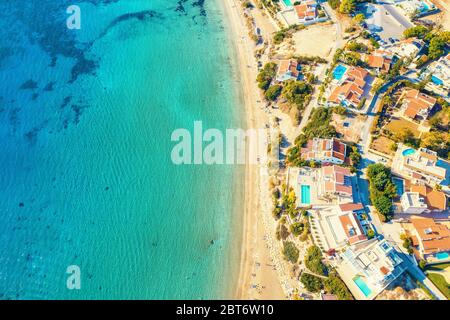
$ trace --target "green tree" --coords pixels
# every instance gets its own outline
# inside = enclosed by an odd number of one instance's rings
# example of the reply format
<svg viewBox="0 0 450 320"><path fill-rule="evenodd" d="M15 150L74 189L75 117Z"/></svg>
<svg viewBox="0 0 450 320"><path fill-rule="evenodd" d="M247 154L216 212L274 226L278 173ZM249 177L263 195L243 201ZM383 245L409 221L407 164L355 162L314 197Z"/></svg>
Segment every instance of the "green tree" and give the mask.
<svg viewBox="0 0 450 320"><path fill-rule="evenodd" d="M359 13L358 15L357 13L353 19L354 22L358 24L362 23L365 19L365 15L363 13Z"/></svg>
<svg viewBox="0 0 450 320"><path fill-rule="evenodd" d="M305 265L310 271L320 275L326 275L327 271L327 267L325 265L322 261L323 258L322 255L320 248L314 245L310 247L309 247L307 251L307 253L305 257Z"/></svg>
<svg viewBox="0 0 450 320"><path fill-rule="evenodd" d="M335 10L339 8L340 4L340 0L328 0L328 2L331 8Z"/></svg>
<svg viewBox="0 0 450 320"><path fill-rule="evenodd" d="M299 255L299 251L293 242L287 241L285 241L283 245L283 250L282 252L286 260L287 260L294 264L298 261Z"/></svg>
<svg viewBox="0 0 450 320"><path fill-rule="evenodd" d="M354 12L356 8L356 4L355 0L342 0L339 7L339 12L347 14L352 13Z"/></svg>
<svg viewBox="0 0 450 320"><path fill-rule="evenodd" d="M267 63L259 73L257 77L258 86L260 89L267 90L269 87L271 82L275 76L276 72L277 65L275 63L271 62L272 63Z"/></svg>
<svg viewBox="0 0 450 320"><path fill-rule="evenodd" d="M269 87L265 93L265 97L270 101L274 101L278 98L281 93L282 89L282 86L280 85L273 85Z"/></svg>
<svg viewBox="0 0 450 320"><path fill-rule="evenodd" d="M311 292L319 292L323 287L322 279L313 275L305 273L302 273L300 280L307 290Z"/></svg>
<svg viewBox="0 0 450 320"><path fill-rule="evenodd" d="M403 31L403 34L404 38L409 38L416 37L422 39L424 39L430 31L427 27L420 25L418 26L412 27L407 29Z"/></svg>

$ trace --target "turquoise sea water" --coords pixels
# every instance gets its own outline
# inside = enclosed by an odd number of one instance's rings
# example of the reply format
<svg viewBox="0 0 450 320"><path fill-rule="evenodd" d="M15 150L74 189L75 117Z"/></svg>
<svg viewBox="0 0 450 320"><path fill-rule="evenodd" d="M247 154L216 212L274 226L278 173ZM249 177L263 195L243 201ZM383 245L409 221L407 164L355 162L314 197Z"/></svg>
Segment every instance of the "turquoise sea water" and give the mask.
<svg viewBox="0 0 450 320"><path fill-rule="evenodd" d="M0 183L0 299L135 299L165 299L230 298L235 284L239 260L240 222L243 181L243 168L231 166L174 166L170 159L172 130L179 128L192 128L194 120L202 120L204 128L240 127L242 118L233 51L218 0L99 0L71 1L81 7L82 30L68 30L65 26L67 2L51 0L15 1L0 0L0 166L1 170ZM81 290L67 290L65 269L70 265L78 265L81 270Z"/></svg>

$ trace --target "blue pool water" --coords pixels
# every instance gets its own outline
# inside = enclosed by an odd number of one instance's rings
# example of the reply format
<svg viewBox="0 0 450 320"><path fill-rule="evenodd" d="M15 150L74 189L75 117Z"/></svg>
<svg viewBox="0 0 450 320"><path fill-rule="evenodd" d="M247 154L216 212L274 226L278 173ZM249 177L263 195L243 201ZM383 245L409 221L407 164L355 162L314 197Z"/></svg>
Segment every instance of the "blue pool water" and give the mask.
<svg viewBox="0 0 450 320"><path fill-rule="evenodd" d="M443 85L443 81L442 80L438 78L433 75L431 76L431 80L434 84L439 85Z"/></svg>
<svg viewBox="0 0 450 320"><path fill-rule="evenodd" d="M430 10L430 8L428 4L424 2L421 2L420 7L419 5L419 10L422 12L426 12Z"/></svg>
<svg viewBox="0 0 450 320"><path fill-rule="evenodd" d="M310 204L310 186L308 185L302 185L301 188L301 203L304 204Z"/></svg>
<svg viewBox="0 0 450 320"><path fill-rule="evenodd" d="M444 260L449 258L450 256L450 254L446 252L441 252L436 254L436 258L439 260Z"/></svg>
<svg viewBox="0 0 450 320"><path fill-rule="evenodd" d="M366 297L370 296L370 295L372 292L370 288L367 285L362 279L362 278L358 276L359 277L354 278L353 280L358 287L363 293Z"/></svg>
<svg viewBox="0 0 450 320"><path fill-rule="evenodd" d="M341 80L343 76L347 70L347 68L346 67L342 65L339 65L334 69L333 74L333 78L337 80Z"/></svg>
<svg viewBox="0 0 450 320"><path fill-rule="evenodd" d="M283 0L283 1L286 6L292 6L292 2L289 0Z"/></svg>
<svg viewBox="0 0 450 320"><path fill-rule="evenodd" d="M396 185L397 189L397 195L400 196L404 193L404 181L405 180L394 177L393 176L392 180L395 185Z"/></svg>
<svg viewBox="0 0 450 320"><path fill-rule="evenodd" d="M411 155L415 153L415 150L410 148L406 149L402 152L403 157L404 156L408 156Z"/></svg>

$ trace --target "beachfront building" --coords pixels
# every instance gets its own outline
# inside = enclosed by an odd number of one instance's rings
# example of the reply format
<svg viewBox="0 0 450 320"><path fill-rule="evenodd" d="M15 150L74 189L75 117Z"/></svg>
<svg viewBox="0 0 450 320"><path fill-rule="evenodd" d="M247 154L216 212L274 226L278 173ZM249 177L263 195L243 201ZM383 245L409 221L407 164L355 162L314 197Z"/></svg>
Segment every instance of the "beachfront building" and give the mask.
<svg viewBox="0 0 450 320"><path fill-rule="evenodd" d="M424 48L425 44L423 40L415 38L409 38L404 40L397 42L393 44L388 44L382 47L382 50L387 52L396 57L400 59L414 59L420 52Z"/></svg>
<svg viewBox="0 0 450 320"><path fill-rule="evenodd" d="M277 81L282 82L288 80L298 80L300 77L300 73L301 67L295 59L288 59L286 60L280 60L278 64L278 68L276 78Z"/></svg>
<svg viewBox="0 0 450 320"><path fill-rule="evenodd" d="M438 184L442 186L447 186L443 183L448 183L448 172L446 168L450 166L444 161L438 157L436 152L423 148L416 150L401 144L399 144L392 163L392 172L404 178L411 180L413 184L421 185L426 184L433 187Z"/></svg>
<svg viewBox="0 0 450 320"><path fill-rule="evenodd" d="M313 0L309 0L305 1L301 1L299 5L294 5L294 9L297 15L299 22L302 23L310 22L315 21L318 17L318 5L317 1Z"/></svg>
<svg viewBox="0 0 450 320"><path fill-rule="evenodd" d="M384 239L380 241L376 239L371 240L356 244L348 248L343 252L339 256L341 260L337 267L339 273L356 299L365 300L369 300L374 298L380 293L393 281L405 271L406 267L403 262L398 253L391 243Z"/></svg>
<svg viewBox="0 0 450 320"><path fill-rule="evenodd" d="M371 229L370 223L368 222L363 205L359 203L346 203L346 204L318 207L314 210L310 210L311 215L310 218L317 229L317 233L324 250L325 251L340 249L367 240L367 231Z"/></svg>
<svg viewBox="0 0 450 320"><path fill-rule="evenodd" d="M278 14L278 16L283 23L288 26L299 24L309 25L314 23L326 21L328 17L326 13L317 0L283 0L280 1L282 9Z"/></svg>
<svg viewBox="0 0 450 320"><path fill-rule="evenodd" d="M385 51L381 50L375 50L374 52L367 57L367 63L369 67L373 68L378 72L387 74L389 71L391 67L392 61L393 63L393 58L391 54Z"/></svg>
<svg viewBox="0 0 450 320"><path fill-rule="evenodd" d="M343 105L343 106L355 108L360 108L363 101L363 97L367 95L368 90L367 86L369 75L368 71L360 67L352 67L347 68L344 74L337 77L337 79L335 75L335 80L339 80L337 84L332 90L327 100L327 104L331 106Z"/></svg>
<svg viewBox="0 0 450 320"><path fill-rule="evenodd" d="M301 157L305 160L311 160L325 164L331 163L332 164L342 164L348 161L348 159L346 156L347 148L346 144L334 138L328 139L317 138L313 138L307 142L307 146L301 149Z"/></svg>
<svg viewBox="0 0 450 320"><path fill-rule="evenodd" d="M426 69L420 78L425 79L430 76L431 77L431 81L427 83L426 88L427 89L435 93L444 97L450 97L450 53L443 57L442 57L437 61L432 62Z"/></svg>
<svg viewBox="0 0 450 320"><path fill-rule="evenodd" d="M399 103L401 106L401 111L404 117L415 120L426 120L430 115L437 101L436 98L431 97L423 93L416 89L404 89L399 99Z"/></svg>
<svg viewBox="0 0 450 320"><path fill-rule="evenodd" d="M447 226L435 222L435 220L430 218L414 217L411 220L414 227L413 234L413 244L417 244L420 257L424 259L428 262L441 262L450 261L450 231Z"/></svg>
<svg viewBox="0 0 450 320"><path fill-rule="evenodd" d="M326 201L331 202L335 200L339 203L348 203L353 202L353 176L349 168L334 165L332 166L324 166L320 168L317 172L316 186L317 188L317 197Z"/></svg>

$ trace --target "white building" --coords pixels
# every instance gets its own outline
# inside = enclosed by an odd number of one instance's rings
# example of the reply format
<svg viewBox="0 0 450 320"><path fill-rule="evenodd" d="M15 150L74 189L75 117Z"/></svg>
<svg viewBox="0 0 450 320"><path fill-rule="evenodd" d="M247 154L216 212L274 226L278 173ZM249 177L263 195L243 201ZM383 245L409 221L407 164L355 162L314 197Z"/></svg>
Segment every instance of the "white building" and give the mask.
<svg viewBox="0 0 450 320"><path fill-rule="evenodd" d="M420 214L426 211L427 211L428 208L424 198L417 192L405 192L401 197L401 204L403 212L403 213L412 214Z"/></svg>
<svg viewBox="0 0 450 320"><path fill-rule="evenodd" d="M423 40L415 38L410 38L395 43L386 45L382 47L382 50L391 53L399 58L408 59L414 59L423 48L425 46L425 42Z"/></svg>
<svg viewBox="0 0 450 320"><path fill-rule="evenodd" d="M380 240L374 239L350 247L339 255L342 259L341 265L338 268L339 273L356 298L363 299L373 299L382 291L394 280L406 270L402 260L391 243L386 240Z"/></svg>
<svg viewBox="0 0 450 320"><path fill-rule="evenodd" d="M438 157L436 152L423 148L416 150L402 144L399 145L392 163L392 171L396 174L400 176L411 180L413 184L427 184L433 187L437 184L441 184L447 180L447 175L448 173L446 167L442 164L446 162Z"/></svg>
<svg viewBox="0 0 450 320"><path fill-rule="evenodd" d="M450 54L447 54L447 56L442 57L437 61L432 62L425 71L420 78L424 79L431 75L431 81L427 84L426 89L434 92L442 96L447 97L450 95Z"/></svg>

